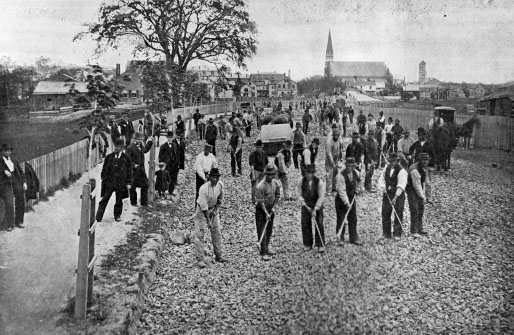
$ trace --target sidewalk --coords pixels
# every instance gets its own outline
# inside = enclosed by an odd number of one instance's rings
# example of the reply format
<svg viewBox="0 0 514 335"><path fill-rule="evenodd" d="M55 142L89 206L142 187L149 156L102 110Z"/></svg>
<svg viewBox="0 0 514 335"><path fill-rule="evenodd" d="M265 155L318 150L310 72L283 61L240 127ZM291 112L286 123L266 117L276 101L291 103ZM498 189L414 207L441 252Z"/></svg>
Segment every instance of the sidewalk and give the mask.
<svg viewBox="0 0 514 335"><path fill-rule="evenodd" d="M80 223L80 195L84 184L87 180L87 173L68 188L57 192L46 202L41 202L34 206L33 211L25 214L25 229L16 229L11 232L0 232L0 334L4 335L33 334L62 334L55 324L61 313L60 309L70 294L74 295L75 271L77 264L79 238L77 234ZM103 256L124 238L132 226L125 223L133 220L136 208L128 205L128 198L124 202L124 209L121 222L114 222L113 214L114 196L108 206L103 220L97 228L96 241L96 253ZM99 178L102 164L92 170L91 177Z"/></svg>

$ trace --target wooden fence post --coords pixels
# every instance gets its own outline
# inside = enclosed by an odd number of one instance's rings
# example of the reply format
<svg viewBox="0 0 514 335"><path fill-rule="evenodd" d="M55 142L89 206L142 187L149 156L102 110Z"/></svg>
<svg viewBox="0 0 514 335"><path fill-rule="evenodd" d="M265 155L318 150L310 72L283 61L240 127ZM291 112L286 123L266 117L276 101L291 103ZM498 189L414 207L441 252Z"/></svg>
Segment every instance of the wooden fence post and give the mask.
<svg viewBox="0 0 514 335"><path fill-rule="evenodd" d="M74 315L76 319L86 319L88 286L88 275L89 251L89 238L90 204L91 185L87 184L83 186L83 189L81 199L81 220L79 234L80 238L79 243L78 266L77 271L76 292L75 301L75 311Z"/></svg>

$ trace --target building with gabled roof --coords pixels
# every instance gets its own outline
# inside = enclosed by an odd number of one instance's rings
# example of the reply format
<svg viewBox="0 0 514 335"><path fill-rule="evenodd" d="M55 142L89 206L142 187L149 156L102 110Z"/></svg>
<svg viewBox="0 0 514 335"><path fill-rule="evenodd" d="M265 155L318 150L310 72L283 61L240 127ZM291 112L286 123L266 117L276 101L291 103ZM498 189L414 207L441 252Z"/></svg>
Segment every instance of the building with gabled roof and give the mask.
<svg viewBox="0 0 514 335"><path fill-rule="evenodd" d="M69 80L71 81L41 81L37 84L32 96L33 110L38 111L58 111L63 108L71 108L74 104L76 96L72 93L72 89L77 94L85 94L88 92L87 83Z"/></svg>
<svg viewBox="0 0 514 335"><path fill-rule="evenodd" d="M392 75L384 62L368 61L334 61L334 55L330 30L329 35L326 52L325 63L325 77L333 77L344 83L350 82L365 81L386 82L392 79Z"/></svg>

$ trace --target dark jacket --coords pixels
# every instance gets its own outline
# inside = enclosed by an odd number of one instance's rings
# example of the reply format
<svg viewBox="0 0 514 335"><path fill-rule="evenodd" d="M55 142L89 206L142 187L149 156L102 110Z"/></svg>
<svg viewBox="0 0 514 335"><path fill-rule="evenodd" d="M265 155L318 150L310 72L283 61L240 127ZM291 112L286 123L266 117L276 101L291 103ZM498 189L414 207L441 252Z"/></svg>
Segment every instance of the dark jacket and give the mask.
<svg viewBox="0 0 514 335"><path fill-rule="evenodd" d="M25 163L25 179L27 184L26 199L26 200L33 199L37 199L37 193L39 192L40 186L40 182L33 168L29 163Z"/></svg>
<svg viewBox="0 0 514 335"><path fill-rule="evenodd" d="M216 141L216 140L218 133L218 128L213 124L208 124L205 133L205 139L207 142Z"/></svg>
<svg viewBox="0 0 514 335"><path fill-rule="evenodd" d="M254 167L254 169L260 172L264 172L264 170L268 163L268 158L266 153L262 150L255 150L250 154L249 159L249 165Z"/></svg>
<svg viewBox="0 0 514 335"><path fill-rule="evenodd" d="M123 136L127 136L125 137L131 138L132 136L135 132L133 125L131 121L121 120L119 126L120 124L121 134Z"/></svg>
<svg viewBox="0 0 514 335"><path fill-rule="evenodd" d="M0 189L7 188L13 188L20 184L22 185L25 180L25 176L19 164L16 160L11 159L14 165L14 170L10 178L5 175L5 171L10 171L4 161L3 156L0 155Z"/></svg>
<svg viewBox="0 0 514 335"><path fill-rule="evenodd" d="M184 170L185 166L185 152L186 150L185 143L184 139L180 139L180 145L177 139L175 138L173 141L177 149L179 161L179 168L183 170Z"/></svg>
<svg viewBox="0 0 514 335"><path fill-rule="evenodd" d="M427 153L430 155L431 161L432 163L434 156L434 150L431 142L429 141L425 141L425 142L422 146L420 140L419 140L415 142L414 142L412 146L410 147L409 154L410 155L414 158L414 162L418 162L418 155L421 153Z"/></svg>
<svg viewBox="0 0 514 335"><path fill-rule="evenodd" d="M166 170L159 170L155 172L156 176L156 180L155 189L162 192L167 191L169 187L171 180L169 172Z"/></svg>
<svg viewBox="0 0 514 335"><path fill-rule="evenodd" d="M184 135L185 133L185 124L183 120L179 120L181 121L175 121L176 129L176 131L180 130Z"/></svg>
<svg viewBox="0 0 514 335"><path fill-rule="evenodd" d="M126 154L128 155L132 165L133 181L133 187L145 187L148 183L148 179L146 175L145 167L144 162L144 154L148 152L151 148L154 142L147 142L146 145L141 148L135 143L131 143L126 149Z"/></svg>
<svg viewBox="0 0 514 335"><path fill-rule="evenodd" d="M167 142L160 146L158 158L159 162L164 162L166 165L166 170L169 170L173 168L179 168L180 164L179 157L179 153L176 142L172 141L171 145Z"/></svg>
<svg viewBox="0 0 514 335"><path fill-rule="evenodd" d="M361 162L361 158L364 154L364 146L359 142L353 143L353 142L348 145L348 146L346 150L346 158L352 157L355 158L356 163L358 164Z"/></svg>
<svg viewBox="0 0 514 335"><path fill-rule="evenodd" d="M127 185L132 184L133 179L132 168L132 164L129 156L124 153L121 153L120 158L116 160L116 153L114 152L106 156L101 173L102 184L101 195L103 196L104 192L108 190L114 190L122 193L122 198L127 198L128 194Z"/></svg>

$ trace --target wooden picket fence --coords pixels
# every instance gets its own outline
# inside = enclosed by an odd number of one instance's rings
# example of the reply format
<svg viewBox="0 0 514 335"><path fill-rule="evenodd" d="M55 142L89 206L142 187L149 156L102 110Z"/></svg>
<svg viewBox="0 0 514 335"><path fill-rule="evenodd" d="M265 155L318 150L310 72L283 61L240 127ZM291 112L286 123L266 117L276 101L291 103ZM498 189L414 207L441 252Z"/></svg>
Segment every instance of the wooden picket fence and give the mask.
<svg viewBox="0 0 514 335"><path fill-rule="evenodd" d="M480 122L474 130L471 142L473 147L478 148L489 148L509 151L513 151L514 141L514 122L512 118L500 116L477 115ZM387 117L391 116L394 119L400 119L403 127L409 128L414 133L418 127L422 127L427 128L429 120L433 117L433 110L428 110L393 108L385 108L370 106L358 106L355 111L363 110L364 114L372 113L377 118L380 111L384 111L384 115ZM461 114L456 114L455 121L458 124L462 124L471 118L471 115Z"/></svg>
<svg viewBox="0 0 514 335"><path fill-rule="evenodd" d="M27 161L33 167L40 182L40 195L47 195L64 183L72 176L83 174L88 170L88 140L84 139L80 141L47 154ZM206 115L227 112L231 112L233 107L232 103L224 103L223 104L196 106L186 107L174 110L167 115L168 122L175 121L176 119L175 115L181 115L185 121L191 118L197 107L201 113ZM91 162L92 168L101 163L102 159L97 146L92 153ZM108 153L112 151L113 146L110 136L108 136L109 145L108 149ZM31 206L35 204L39 199L28 201L27 205ZM139 120L135 120L134 125L136 127Z"/></svg>

